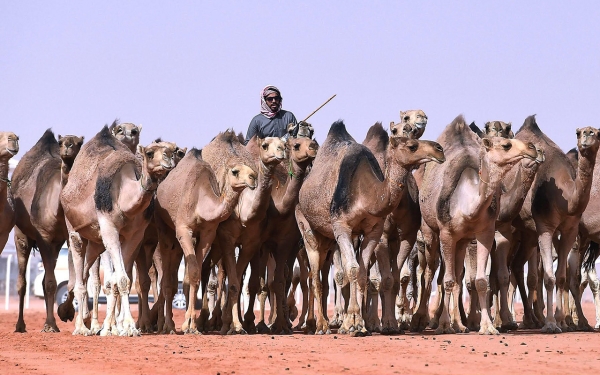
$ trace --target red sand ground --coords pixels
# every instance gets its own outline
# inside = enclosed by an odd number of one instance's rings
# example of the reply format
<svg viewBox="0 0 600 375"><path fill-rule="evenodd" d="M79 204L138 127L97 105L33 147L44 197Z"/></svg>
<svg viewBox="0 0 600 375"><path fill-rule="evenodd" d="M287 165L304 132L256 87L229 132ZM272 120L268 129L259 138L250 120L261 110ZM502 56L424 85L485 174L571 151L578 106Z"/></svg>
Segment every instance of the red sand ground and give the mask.
<svg viewBox="0 0 600 375"><path fill-rule="evenodd" d="M376 334L365 338L353 338L342 335L310 336L299 333L289 336L254 335L238 336L222 336L214 334L200 336L180 335L144 335L140 337L91 337L71 336L74 324L59 322L60 334L40 333L45 317L42 302L34 301L25 316L28 334L13 333L17 317L16 304L14 300L10 310L0 310L0 374L187 374L408 374L508 374L520 372L546 374L591 373L600 369L600 333L567 333L556 335L542 335L534 331L523 331L495 336L480 336L476 333L436 336L430 331L420 334L410 334L390 337ZM585 311L591 323L595 322L593 305L585 304ZM176 311L175 324L182 324L183 312Z"/></svg>

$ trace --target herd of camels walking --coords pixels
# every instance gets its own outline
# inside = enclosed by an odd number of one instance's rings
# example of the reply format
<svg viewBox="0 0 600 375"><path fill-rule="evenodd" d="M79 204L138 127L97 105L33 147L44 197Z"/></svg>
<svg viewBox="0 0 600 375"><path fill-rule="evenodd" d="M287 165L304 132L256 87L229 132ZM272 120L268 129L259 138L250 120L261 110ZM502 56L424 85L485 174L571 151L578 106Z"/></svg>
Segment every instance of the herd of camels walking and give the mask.
<svg viewBox="0 0 600 375"><path fill-rule="evenodd" d="M534 116L527 117L519 130L513 133L510 122L490 121L481 129L458 116L443 131L436 142L420 140L428 121L422 109L400 112L401 122L390 124L389 132L379 123L372 126L362 144L355 141L341 121L333 123L322 146L313 139L314 128L304 122L286 138L252 138L245 146L243 137L230 130L219 133L205 148L188 150L159 138L145 147L139 145L141 126L116 121L100 130L89 142L75 135L57 136L48 129L31 150L24 154L9 181L9 159L19 152L18 136L11 132L0 132L0 249L4 246L13 227L19 266L18 290L20 301L16 332L27 332L22 308L27 287L25 277L30 251L38 248L46 271L43 282L46 310L43 332L59 332L54 311L57 284L53 273L60 248L69 242L69 298L56 310L61 321L75 320L74 335L112 335L135 336L150 332L196 334L216 330L223 334L263 333L289 334L298 329L311 334L329 334L332 328L349 335L392 334L433 328L437 334L476 331L485 335L522 328L539 329L545 333L592 329L581 310L581 294L588 283L595 296L597 325L600 308L595 262L600 252L600 173L594 169L600 142L597 128L586 127L575 130L577 147L565 154L539 127ZM178 266L185 259L185 291L188 302L183 322L173 322L172 302L178 287ZM335 307L330 319L327 307L329 271L335 272ZM129 292L134 281L139 295L139 314L136 321L130 311ZM523 301L524 317L520 326L516 323L513 301L517 288ZM101 322L98 315L98 295L102 287L107 295L106 318ZM433 280L439 267L438 292L431 300ZM259 322L255 323L254 305L257 297L261 307ZM301 311L295 306L298 284L302 290ZM470 296L468 307L463 306L463 281ZM250 302L244 312L239 299L247 292ZM95 303L88 308L88 283ZM104 269L104 283L99 282L100 262ZM271 306L271 315L265 319L266 300ZM148 298L151 289L155 299L151 309Z"/></svg>

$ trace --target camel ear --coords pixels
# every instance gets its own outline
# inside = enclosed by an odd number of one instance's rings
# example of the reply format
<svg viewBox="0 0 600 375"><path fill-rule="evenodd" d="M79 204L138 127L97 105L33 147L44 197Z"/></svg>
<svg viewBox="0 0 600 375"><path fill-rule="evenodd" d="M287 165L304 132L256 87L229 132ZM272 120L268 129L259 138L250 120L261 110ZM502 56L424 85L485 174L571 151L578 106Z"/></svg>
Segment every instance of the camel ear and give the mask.
<svg viewBox="0 0 600 375"><path fill-rule="evenodd" d="M392 130L394 125L396 124L394 123L396 122L392 121L390 123L390 130Z"/></svg>
<svg viewBox="0 0 600 375"><path fill-rule="evenodd" d="M138 127L138 130L141 135L142 128L142 125L141 123Z"/></svg>
<svg viewBox="0 0 600 375"><path fill-rule="evenodd" d="M511 131L512 124L510 121L508 124L507 122L507 128L506 126L507 132L509 132Z"/></svg>
<svg viewBox="0 0 600 375"><path fill-rule="evenodd" d="M485 123L484 127L486 131L486 133L489 129L490 123L489 121Z"/></svg>
<svg viewBox="0 0 600 375"><path fill-rule="evenodd" d="M145 155L144 153L145 149L142 145L138 145L137 148L137 152L141 154L141 155Z"/></svg>
<svg viewBox="0 0 600 375"><path fill-rule="evenodd" d="M61 141L63 137L59 134L58 135L58 141L60 142Z"/></svg>
<svg viewBox="0 0 600 375"><path fill-rule="evenodd" d="M576 135L578 139L580 137L581 129L579 128L576 129Z"/></svg>
<svg viewBox="0 0 600 375"><path fill-rule="evenodd" d="M482 138L482 142L484 146L487 150L491 149L493 145L492 141L488 138Z"/></svg>
<svg viewBox="0 0 600 375"><path fill-rule="evenodd" d="M79 142L77 143L82 144L84 143L84 136L80 136L82 137L79 137Z"/></svg>

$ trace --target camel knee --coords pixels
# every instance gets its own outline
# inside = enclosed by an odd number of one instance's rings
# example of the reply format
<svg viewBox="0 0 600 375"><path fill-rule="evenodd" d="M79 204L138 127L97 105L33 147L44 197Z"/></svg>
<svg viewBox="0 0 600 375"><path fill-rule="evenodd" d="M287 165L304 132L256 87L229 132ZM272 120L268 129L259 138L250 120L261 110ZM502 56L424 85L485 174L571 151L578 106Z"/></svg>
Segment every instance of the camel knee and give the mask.
<svg viewBox="0 0 600 375"><path fill-rule="evenodd" d="M544 282L545 286L548 291L553 291L554 287L555 289L556 282L556 278L552 276L547 276L545 277L544 278ZM536 288L537 286L537 282L536 285L533 287Z"/></svg>
<svg viewBox="0 0 600 375"><path fill-rule="evenodd" d="M555 285L560 288L564 287L564 286L566 282L566 277L562 276L555 279Z"/></svg>
<svg viewBox="0 0 600 375"><path fill-rule="evenodd" d="M127 275L122 275L117 281L116 286L118 291L120 295L129 294L131 287L131 282Z"/></svg>
<svg viewBox="0 0 600 375"><path fill-rule="evenodd" d="M386 291L391 290L394 284L394 280L393 279L391 276L389 276L381 279L380 290L382 291Z"/></svg>
<svg viewBox="0 0 600 375"><path fill-rule="evenodd" d="M475 282L476 290L479 292L483 292L487 291L488 287L488 283L487 279L483 278L481 279L476 279Z"/></svg>
<svg viewBox="0 0 600 375"><path fill-rule="evenodd" d="M444 282L444 287L447 292L451 292L455 285L456 284L454 280L449 280Z"/></svg>
<svg viewBox="0 0 600 375"><path fill-rule="evenodd" d="M44 280L45 293L48 295L53 295L56 293L57 287L56 280L54 279L49 279L49 278Z"/></svg>

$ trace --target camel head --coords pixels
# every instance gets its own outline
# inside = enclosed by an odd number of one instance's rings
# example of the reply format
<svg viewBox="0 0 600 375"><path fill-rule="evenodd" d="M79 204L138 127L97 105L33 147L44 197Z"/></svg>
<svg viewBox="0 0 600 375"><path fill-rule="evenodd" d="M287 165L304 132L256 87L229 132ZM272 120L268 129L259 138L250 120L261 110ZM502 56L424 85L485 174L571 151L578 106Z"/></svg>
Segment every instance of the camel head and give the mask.
<svg viewBox="0 0 600 375"><path fill-rule="evenodd" d="M599 140L598 135L599 130L593 127L585 127L576 129L577 141L577 146L580 153L584 156L591 156L595 157L598 150L599 144Z"/></svg>
<svg viewBox="0 0 600 375"><path fill-rule="evenodd" d="M316 140L311 139L306 137L301 137L297 138L288 138L286 145L286 149L290 154L290 158L294 160L297 163L303 163L307 161L313 160L316 156L319 146Z"/></svg>
<svg viewBox="0 0 600 375"><path fill-rule="evenodd" d="M391 122L390 127L391 137L404 137L414 139L418 139L424 134L428 119L423 110L409 110L405 112L400 112L401 121L398 123Z"/></svg>
<svg viewBox="0 0 600 375"><path fill-rule="evenodd" d="M18 153L19 149L19 137L15 133L11 132L0 132L0 158L10 159Z"/></svg>
<svg viewBox="0 0 600 375"><path fill-rule="evenodd" d="M187 147L185 148L180 148L174 143L168 142L164 143L169 143L176 148L174 160L175 162L175 167L185 156L187 151ZM159 143L164 142L161 138L156 138L153 143Z"/></svg>
<svg viewBox="0 0 600 375"><path fill-rule="evenodd" d="M116 138L128 147L134 153L139 143L140 135L142 129L142 125L138 126L131 123L125 123L119 124L116 119L109 128L109 129L115 138Z"/></svg>
<svg viewBox="0 0 600 375"><path fill-rule="evenodd" d="M538 159L538 151L533 143L529 142L523 142L517 139L509 139L500 137L482 138L482 145L483 151L487 153L488 160L492 163L501 167L513 165L524 158L534 160Z"/></svg>
<svg viewBox="0 0 600 375"><path fill-rule="evenodd" d="M154 142L145 147L138 145L138 153L141 157L144 168L148 171L149 176L154 180L162 180L176 165L177 152L178 148L175 143L167 142L161 141L163 142Z"/></svg>
<svg viewBox="0 0 600 375"><path fill-rule="evenodd" d="M421 164L432 161L440 164L444 162L445 158L442 146L436 142L430 141L424 141L402 137L391 137L387 152L388 157L398 161L404 165L416 167Z"/></svg>
<svg viewBox="0 0 600 375"><path fill-rule="evenodd" d="M266 166L279 164L285 157L285 144L283 140L277 137L267 137L262 139L257 137L256 141L258 145L261 160Z"/></svg>
<svg viewBox="0 0 600 375"><path fill-rule="evenodd" d="M70 161L74 160L78 154L83 144L84 140L83 136L80 137L72 135L68 135L64 136L58 135L59 150L59 154L62 160L65 161L69 160Z"/></svg>
<svg viewBox="0 0 600 375"><path fill-rule="evenodd" d="M257 180L258 176L254 169L242 163L239 160L229 161L227 168L227 174L228 182L233 190L237 192L241 191L247 187L252 190L256 189L257 184Z"/></svg>
<svg viewBox="0 0 600 375"><path fill-rule="evenodd" d="M297 132L296 129L296 125L293 123L288 124L287 129L288 134L290 138L299 138L304 137L312 139L314 134L314 129L312 125L304 121L300 121L297 126Z"/></svg>
<svg viewBox="0 0 600 375"><path fill-rule="evenodd" d="M488 137L495 137L510 138L510 139L514 138L514 134L511 129L512 123L507 123L500 121L489 121L491 122L486 122L483 133L483 136Z"/></svg>

